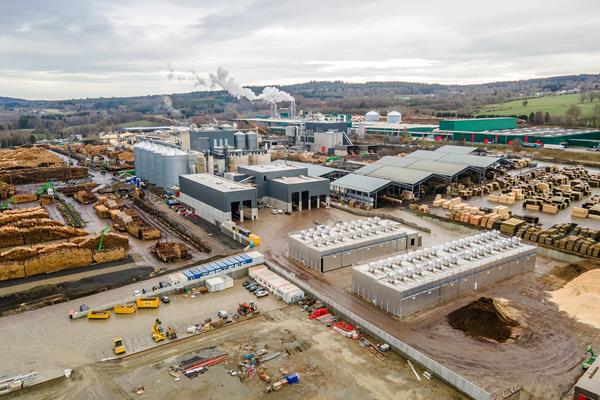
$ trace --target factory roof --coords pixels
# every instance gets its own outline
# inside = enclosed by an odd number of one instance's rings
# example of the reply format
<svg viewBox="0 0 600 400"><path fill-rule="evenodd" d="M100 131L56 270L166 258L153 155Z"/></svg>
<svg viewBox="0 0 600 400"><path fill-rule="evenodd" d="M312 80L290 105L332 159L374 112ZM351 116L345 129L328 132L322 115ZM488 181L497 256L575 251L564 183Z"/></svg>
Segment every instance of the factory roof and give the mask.
<svg viewBox="0 0 600 400"><path fill-rule="evenodd" d="M485 168L489 167L501 159L500 157L480 156L465 154L447 153L438 160L447 163L453 163L460 164L468 166L476 167Z"/></svg>
<svg viewBox="0 0 600 400"><path fill-rule="evenodd" d="M292 163L269 163L271 164L255 165L246 165L238 167L245 170L249 170L261 173L264 173L278 171L303 170L306 167L302 167L295 165L290 164Z"/></svg>
<svg viewBox="0 0 600 400"><path fill-rule="evenodd" d="M449 145L444 145L434 151L439 152L441 152L453 154L463 154L465 155L470 154L476 150L478 149L474 147L465 146Z"/></svg>
<svg viewBox="0 0 600 400"><path fill-rule="evenodd" d="M519 128L513 129L491 130L476 132L478 134L502 135L513 136L531 136L552 137L569 136L590 133L600 133L600 129L569 128L553 127L534 127L530 128ZM454 133L474 133L470 131L451 131Z"/></svg>
<svg viewBox="0 0 600 400"><path fill-rule="evenodd" d="M320 177L324 177L334 172L343 171L338 169L316 164L305 163L293 161L287 161L287 164L294 166L308 169L308 176ZM278 160L273 163L278 164L282 164L286 162L282 160Z"/></svg>
<svg viewBox="0 0 600 400"><path fill-rule="evenodd" d="M469 167L467 164L460 163L460 164L457 163L443 162L439 160L432 160L422 159L410 164L408 169L415 170L419 170L439 175L451 177L461 172Z"/></svg>
<svg viewBox="0 0 600 400"><path fill-rule="evenodd" d="M254 187L229 180L212 174L206 173L200 174L190 174L180 175L180 178L187 179L196 183L206 186L208 186L212 189L217 190L223 192L228 192L250 190L257 190Z"/></svg>
<svg viewBox="0 0 600 400"><path fill-rule="evenodd" d="M310 176L306 176L300 175L301 176L284 177L276 178L271 180L272 182L276 182L288 185L295 184L300 184L310 182L315 182L328 181L328 179L324 178Z"/></svg>
<svg viewBox="0 0 600 400"><path fill-rule="evenodd" d="M333 225L322 225L318 227L289 234L290 238L299 242L311 249L322 252L340 251L350 247L373 244L383 241L406 236L418 233L415 231L407 228L395 221L375 217L340 223Z"/></svg>
<svg viewBox="0 0 600 400"><path fill-rule="evenodd" d="M430 124L419 124L400 122L395 123L391 122L383 121L363 121L359 122L353 122L353 127L357 127L361 124L364 124L366 128L377 129L386 129L403 130L405 129L409 131L412 129L421 128L429 128L433 129L438 128L438 125Z"/></svg>
<svg viewBox="0 0 600 400"><path fill-rule="evenodd" d="M368 174L370 176L390 180L397 183L409 185L413 185L431 177L435 174L431 171L419 170L421 169L403 168L384 165Z"/></svg>
<svg viewBox="0 0 600 400"><path fill-rule="evenodd" d="M357 174L349 174L332 182L331 186L344 188L351 189L362 192L367 193L372 193L381 189L391 183L391 180L383 179L375 177L359 175Z"/></svg>
<svg viewBox="0 0 600 400"><path fill-rule="evenodd" d="M354 270L399 292L404 296L410 296L422 291L424 286L445 283L447 278L471 271L485 270L486 267L508 257L518 257L535 254L535 246L525 244L515 237L509 238L503 236L497 231L490 231L481 233L433 247L422 249L376 261L354 267Z"/></svg>

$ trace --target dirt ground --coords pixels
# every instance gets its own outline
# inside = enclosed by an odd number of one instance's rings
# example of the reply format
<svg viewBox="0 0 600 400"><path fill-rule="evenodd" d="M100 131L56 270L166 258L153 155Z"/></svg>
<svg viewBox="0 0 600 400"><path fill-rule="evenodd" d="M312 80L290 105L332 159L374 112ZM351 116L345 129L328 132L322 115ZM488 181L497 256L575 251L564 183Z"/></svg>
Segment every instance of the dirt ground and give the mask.
<svg viewBox="0 0 600 400"><path fill-rule="evenodd" d="M117 361L91 364L76 370L71 379L22 392L8 397L15 399L131 399L198 399L262 399L268 397L275 399L407 399L415 400L444 399L463 399L465 398L435 379L418 381L404 360L390 352L383 362L357 345L357 341L344 337L319 322L307 320L307 315L297 305L270 312L262 317L225 328L181 342L175 343ZM242 382L238 377L229 375L227 371L236 367L245 352L243 348L250 344L260 348L267 345L270 352L280 351L282 355L264 364L267 374L277 379L281 374L280 367L299 374L300 384L284 386L279 392L265 393L266 383L254 375ZM178 383L168 374L168 369L184 355L214 346L230 355L228 361L210 368L207 372L193 379L182 377ZM131 390L141 385L148 385L145 394L136 397Z"/></svg>
<svg viewBox="0 0 600 400"><path fill-rule="evenodd" d="M569 390L582 373L580 366L588 343L600 348L600 330L579 322L560 311L550 298L549 292L562 286L567 280L553 273L568 263L538 256L535 271L498 283L403 320L399 320L351 294L350 268L345 268L324 274L313 272L296 264L287 257L287 243L285 233L309 227L316 219L325 224L329 221L355 219L355 216L342 210L312 210L304 214L268 216L245 225L267 240L264 249L271 262L277 263L316 290L386 331L493 393L517 385L537 398L544 399L559 399ZM504 299L519 313L523 328L518 338L504 343L495 343L468 336L464 332L452 328L446 319L448 314L476 300L481 296ZM423 220L424 227L431 225L431 239L442 240L466 235L459 230ZM423 245L428 247L427 234L423 234Z"/></svg>

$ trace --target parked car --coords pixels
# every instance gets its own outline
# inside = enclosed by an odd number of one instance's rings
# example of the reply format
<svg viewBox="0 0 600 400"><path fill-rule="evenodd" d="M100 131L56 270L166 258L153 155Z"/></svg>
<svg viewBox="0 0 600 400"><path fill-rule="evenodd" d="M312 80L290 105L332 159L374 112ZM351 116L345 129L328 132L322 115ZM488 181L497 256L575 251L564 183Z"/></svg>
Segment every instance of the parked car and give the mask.
<svg viewBox="0 0 600 400"><path fill-rule="evenodd" d="M161 296L160 299L163 303L167 304L171 301L169 296L163 295L165 296Z"/></svg>
<svg viewBox="0 0 600 400"><path fill-rule="evenodd" d="M268 292L265 290L259 290L255 292L255 296L258 298L264 297L268 295Z"/></svg>
<svg viewBox="0 0 600 400"><path fill-rule="evenodd" d="M264 290L264 288L262 286L258 285L257 286L249 291L252 293L254 293L258 291Z"/></svg>
<svg viewBox="0 0 600 400"><path fill-rule="evenodd" d="M81 304L79 308L80 313L81 312L84 312L89 310L89 307L85 304Z"/></svg>
<svg viewBox="0 0 600 400"><path fill-rule="evenodd" d="M248 280L243 283L243 287L246 288L251 285L256 284L254 281Z"/></svg>
<svg viewBox="0 0 600 400"><path fill-rule="evenodd" d="M137 297L141 295L141 291L139 289L135 289L137 290L134 290L134 296Z"/></svg>
<svg viewBox="0 0 600 400"><path fill-rule="evenodd" d="M284 214L284 211L281 209L272 209L272 213L273 215Z"/></svg>
<svg viewBox="0 0 600 400"><path fill-rule="evenodd" d="M252 291L254 289L258 288L259 286L258 284L254 283L252 284L251 284L247 286L246 287L247 290Z"/></svg>

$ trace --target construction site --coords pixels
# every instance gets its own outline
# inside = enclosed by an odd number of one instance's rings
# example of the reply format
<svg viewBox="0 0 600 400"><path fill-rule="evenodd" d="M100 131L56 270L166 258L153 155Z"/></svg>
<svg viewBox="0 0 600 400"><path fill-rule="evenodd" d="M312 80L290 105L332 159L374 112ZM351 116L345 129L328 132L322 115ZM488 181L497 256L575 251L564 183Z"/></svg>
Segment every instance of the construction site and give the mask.
<svg viewBox="0 0 600 400"><path fill-rule="evenodd" d="M600 340L597 276L600 252L600 173L592 168L535 161L530 157L458 145L443 145L434 150L417 147L397 155L371 153L369 162L356 161L355 136L309 131L318 147L301 135L290 136L295 153L269 148L275 140L251 131L221 126L183 129L177 138L150 131L139 135L137 144L72 144L7 150L0 169L2 208L0 212L0 333L13 344L0 371L0 392L11 398L166 398L195 398L199 391L208 397L257 398L469 398L479 400L573 398L579 379L590 379Z"/></svg>

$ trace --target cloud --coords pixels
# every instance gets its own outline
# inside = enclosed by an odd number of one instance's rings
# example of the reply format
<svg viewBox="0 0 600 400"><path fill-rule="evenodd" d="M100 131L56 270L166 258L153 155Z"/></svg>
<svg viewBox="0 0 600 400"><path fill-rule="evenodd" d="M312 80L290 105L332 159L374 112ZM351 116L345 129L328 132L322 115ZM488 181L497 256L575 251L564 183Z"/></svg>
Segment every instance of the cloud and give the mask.
<svg viewBox="0 0 600 400"><path fill-rule="evenodd" d="M395 0L361 1L308 0L301 2L269 0L228 0L217 2L206 0L180 0L165 2L154 0L104 0L100 2L68 0L23 0L19 2L0 2L0 95L30 98L59 98L161 94L197 90L198 78L222 65L234 73L237 81L244 85L284 84L309 80L338 79L362 82L373 80L406 80L447 83L465 83L536 77L558 74L598 73L600 54L600 34L597 29L600 2L581 0L549 4L540 0L519 1L505 0L500 7L485 7L475 0L400 2ZM187 79L165 79L172 70Z"/></svg>

